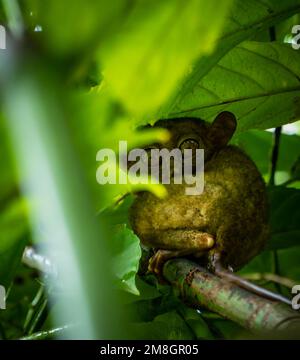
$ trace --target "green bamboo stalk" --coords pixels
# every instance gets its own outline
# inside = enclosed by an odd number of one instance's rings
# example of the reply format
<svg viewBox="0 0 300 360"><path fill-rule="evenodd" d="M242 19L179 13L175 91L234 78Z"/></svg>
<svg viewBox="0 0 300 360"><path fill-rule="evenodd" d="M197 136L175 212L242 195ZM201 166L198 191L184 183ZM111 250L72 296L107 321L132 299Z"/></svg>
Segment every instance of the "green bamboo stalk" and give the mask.
<svg viewBox="0 0 300 360"><path fill-rule="evenodd" d="M247 291L230 282L218 277L191 261L184 259L175 259L167 262L164 267L163 273L165 277L178 292L180 297L189 305L197 308L203 307L237 323L255 333L280 333L289 334L294 337L296 333L300 333L300 317L295 310L285 304L269 300Z"/></svg>

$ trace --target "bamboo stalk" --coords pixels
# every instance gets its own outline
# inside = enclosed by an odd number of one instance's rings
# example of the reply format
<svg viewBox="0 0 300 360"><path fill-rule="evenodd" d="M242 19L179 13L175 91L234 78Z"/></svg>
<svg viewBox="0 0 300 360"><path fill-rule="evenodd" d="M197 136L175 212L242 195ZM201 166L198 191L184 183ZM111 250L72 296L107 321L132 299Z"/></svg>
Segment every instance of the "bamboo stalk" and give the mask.
<svg viewBox="0 0 300 360"><path fill-rule="evenodd" d="M230 282L216 276L193 262L186 259L175 259L169 261L165 264L163 272L164 276L178 292L181 299L189 305L197 308L203 307L235 322L257 334L270 333L281 333L285 336L292 337L299 336L300 330L300 315L288 305L263 298L253 293L247 291Z"/></svg>

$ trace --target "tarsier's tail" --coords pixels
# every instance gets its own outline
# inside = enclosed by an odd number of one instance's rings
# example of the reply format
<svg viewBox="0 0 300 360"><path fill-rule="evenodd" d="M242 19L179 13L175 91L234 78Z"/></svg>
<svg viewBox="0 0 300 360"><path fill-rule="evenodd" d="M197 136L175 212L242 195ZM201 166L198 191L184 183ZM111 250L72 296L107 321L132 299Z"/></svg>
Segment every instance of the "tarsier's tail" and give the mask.
<svg viewBox="0 0 300 360"><path fill-rule="evenodd" d="M232 273L232 272L225 270L216 269L215 272L216 275L236 284L237 285L249 291L258 295L274 301L279 301L285 303L292 306L292 301L287 298L279 294L273 292L257 285L250 282L250 281L246 280L239 276Z"/></svg>

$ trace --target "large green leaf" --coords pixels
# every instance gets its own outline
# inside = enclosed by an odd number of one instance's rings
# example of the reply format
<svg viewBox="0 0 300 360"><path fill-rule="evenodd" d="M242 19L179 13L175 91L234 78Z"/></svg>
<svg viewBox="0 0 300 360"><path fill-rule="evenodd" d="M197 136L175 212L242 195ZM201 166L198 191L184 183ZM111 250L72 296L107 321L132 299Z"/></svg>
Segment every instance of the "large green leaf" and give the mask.
<svg viewBox="0 0 300 360"><path fill-rule="evenodd" d="M104 78L108 83L114 96L121 100L125 107L135 114L148 114L166 101L178 82L188 70L190 63L198 57L212 53L217 38L220 34L231 0L218 1L192 0L188 1L180 0L154 0L152 1L137 1L131 13L121 26L118 35L106 45L101 46L99 54L104 68Z"/></svg>
<svg viewBox="0 0 300 360"><path fill-rule="evenodd" d="M256 34L290 17L300 11L300 4L299 0L290 0L284 1L271 0L265 1L239 0L235 0L226 21L223 32L218 43L216 50L211 55L198 59L190 72L182 82L169 100L160 111L160 117L165 116L170 116L171 113L177 112L184 102L186 97L197 91L197 87L201 80L220 60L228 51L243 41L253 37Z"/></svg>
<svg viewBox="0 0 300 360"><path fill-rule="evenodd" d="M134 125L133 119L124 113L123 109L118 106L119 104L113 101L103 89L99 93L95 89L87 94L73 97L70 120L68 125L77 148L89 182L89 187L93 192L93 198L95 205L95 209L100 210L114 203L117 198L131 191L135 191L144 190L153 191L156 195L161 196L165 193L164 187L160 184L128 184L121 184L117 182L116 184L99 184L96 180L96 171L107 159L103 161L96 161L96 155L99 150L107 148L115 151L117 155L116 160L117 164L111 163L110 172L117 175L118 167L119 141L127 141L128 150L138 147L142 147L150 143L167 141L169 135L166 130L160 129L137 129Z"/></svg>
<svg viewBox="0 0 300 360"><path fill-rule="evenodd" d="M124 10L128 9L126 0L116 0L107 2L103 1L85 0L42 0L25 0L26 8L25 14L28 18L28 22L31 26L32 30L37 26L42 27L42 32L39 32L37 38L41 44L57 56L73 55L87 48L91 50L101 41L103 41L118 25L124 15Z"/></svg>
<svg viewBox="0 0 300 360"><path fill-rule="evenodd" d="M298 284L299 284L300 280L300 269L299 265L300 251L300 245L295 247L278 250L278 254L279 264L280 275L284 276L293 280ZM288 296L292 295L289 292ZM298 240L298 244L300 243Z"/></svg>
<svg viewBox="0 0 300 360"><path fill-rule="evenodd" d="M139 262L141 255L141 251L139 239L133 232L124 225L120 225L116 227L115 232L112 238L113 262L113 270L115 275L117 279L117 286L122 289L138 295L139 293L135 283L135 277L139 266Z"/></svg>
<svg viewBox="0 0 300 360"><path fill-rule="evenodd" d="M19 197L13 160L10 152L9 141L4 124L4 120L0 113L0 171L1 175L0 180L0 284L7 287L10 283L21 260L22 253L27 241L26 235L28 231L27 216L26 206L24 200Z"/></svg>
<svg viewBox="0 0 300 360"><path fill-rule="evenodd" d="M245 42L237 46L224 56L214 68L196 84L192 92L187 94L172 112L172 116L193 116L202 118L210 121L214 118L216 113L225 110L232 111L238 119L238 130L242 131L255 128L264 129L273 127L297 120L300 116L300 52L294 51L290 45L277 43Z"/></svg>
<svg viewBox="0 0 300 360"><path fill-rule="evenodd" d="M258 168L263 175L267 175L270 170L271 154L274 134L270 132L257 130L248 130L250 131L243 132L234 137L233 142L235 144L242 148L252 159L256 164ZM283 171L289 173L293 165L300 154L300 136L296 135L291 135L281 134L279 155L276 170L279 171Z"/></svg>

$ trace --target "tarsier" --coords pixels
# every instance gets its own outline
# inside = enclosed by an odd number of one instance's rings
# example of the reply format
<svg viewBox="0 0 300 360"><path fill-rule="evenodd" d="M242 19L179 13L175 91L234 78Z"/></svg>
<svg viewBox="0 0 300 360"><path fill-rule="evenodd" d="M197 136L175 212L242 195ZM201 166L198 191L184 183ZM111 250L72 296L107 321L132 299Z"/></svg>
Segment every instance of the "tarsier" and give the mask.
<svg viewBox="0 0 300 360"><path fill-rule="evenodd" d="M236 283L241 286L272 299L288 302L285 298L259 287L232 274L232 270L237 270L247 263L263 249L269 236L267 200L266 189L264 182L253 161L239 148L228 144L236 128L236 120L233 114L229 112L221 112L211 124L199 119L188 118L161 120L153 126L168 129L170 136L169 142L162 144L150 144L154 147L172 149L204 149L204 190L202 194L190 196L185 194L186 183L165 185L169 195L165 199L160 199L148 192L139 192L131 208L130 219L133 230L139 237L143 244L154 249L155 253L149 263L149 270L161 277L163 264L168 260L175 257L192 256L218 275Z"/></svg>

